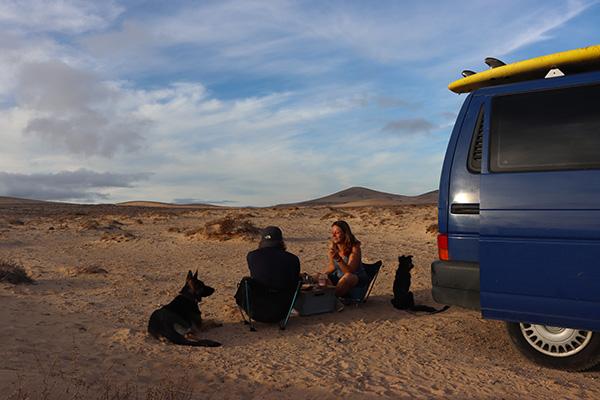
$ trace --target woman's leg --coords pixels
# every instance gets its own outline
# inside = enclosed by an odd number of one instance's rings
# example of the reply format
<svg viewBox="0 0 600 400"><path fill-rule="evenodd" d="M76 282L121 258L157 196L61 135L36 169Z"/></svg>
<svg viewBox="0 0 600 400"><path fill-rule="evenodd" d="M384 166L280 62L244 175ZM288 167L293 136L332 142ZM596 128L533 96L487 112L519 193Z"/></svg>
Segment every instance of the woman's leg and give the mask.
<svg viewBox="0 0 600 400"><path fill-rule="evenodd" d="M341 297L345 296L350 290L358 284L359 280L358 276L354 274L350 273L345 273L339 280L336 286L335 292L336 296Z"/></svg>

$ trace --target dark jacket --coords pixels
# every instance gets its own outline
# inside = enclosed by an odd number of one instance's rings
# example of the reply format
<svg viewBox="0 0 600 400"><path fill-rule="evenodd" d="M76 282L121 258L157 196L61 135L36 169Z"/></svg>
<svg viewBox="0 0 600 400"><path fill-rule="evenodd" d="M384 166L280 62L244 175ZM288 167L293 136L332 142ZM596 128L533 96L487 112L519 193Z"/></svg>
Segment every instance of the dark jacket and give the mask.
<svg viewBox="0 0 600 400"><path fill-rule="evenodd" d="M292 289L296 287L299 280L300 268L300 262L297 256L282 249L277 247L263 247L248 253L247 258L248 266L250 271L251 277L260 283L270 288L279 290Z"/></svg>

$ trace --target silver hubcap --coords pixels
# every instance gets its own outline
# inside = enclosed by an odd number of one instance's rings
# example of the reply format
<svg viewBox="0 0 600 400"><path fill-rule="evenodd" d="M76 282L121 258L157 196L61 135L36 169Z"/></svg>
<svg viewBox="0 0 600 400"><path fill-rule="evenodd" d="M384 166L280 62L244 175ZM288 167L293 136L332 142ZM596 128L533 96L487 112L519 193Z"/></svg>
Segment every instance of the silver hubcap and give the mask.
<svg viewBox="0 0 600 400"><path fill-rule="evenodd" d="M566 357L574 355L585 348L592 338L592 332L588 331L557 327L542 325L520 323L520 328L523 336L533 348L542 353L554 357Z"/></svg>

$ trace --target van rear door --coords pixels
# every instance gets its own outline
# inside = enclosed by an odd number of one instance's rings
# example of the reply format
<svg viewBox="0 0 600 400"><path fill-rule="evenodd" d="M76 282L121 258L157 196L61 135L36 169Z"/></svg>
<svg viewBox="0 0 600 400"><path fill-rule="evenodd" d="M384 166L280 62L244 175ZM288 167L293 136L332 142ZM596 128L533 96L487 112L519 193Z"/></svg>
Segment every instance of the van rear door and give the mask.
<svg viewBox="0 0 600 400"><path fill-rule="evenodd" d="M463 262L479 262L479 219L481 155L481 148L485 98L481 96L473 96L462 125L453 156L449 179L449 190L448 194L449 206L445 211L449 211L448 216L448 243L451 259Z"/></svg>
<svg viewBox="0 0 600 400"><path fill-rule="evenodd" d="M480 282L482 315L487 318L600 331L600 108L600 84L574 86L489 96L490 114L485 123L480 202Z"/></svg>

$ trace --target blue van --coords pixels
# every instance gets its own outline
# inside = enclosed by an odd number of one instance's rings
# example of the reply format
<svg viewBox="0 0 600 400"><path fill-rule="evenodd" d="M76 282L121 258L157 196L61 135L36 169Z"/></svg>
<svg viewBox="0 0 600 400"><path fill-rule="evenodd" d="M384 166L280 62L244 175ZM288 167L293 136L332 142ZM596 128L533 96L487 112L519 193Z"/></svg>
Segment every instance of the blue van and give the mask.
<svg viewBox="0 0 600 400"><path fill-rule="evenodd" d="M437 302L480 310L484 318L504 320L513 343L527 357L544 366L569 370L586 370L600 363L600 72L586 72L564 76L485 87L471 92L465 100L452 131L443 165L439 190L439 260L432 262L432 295Z"/></svg>

